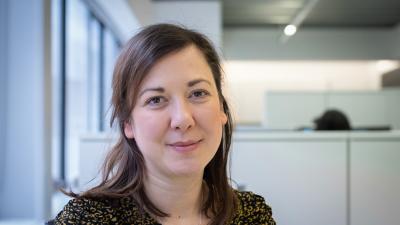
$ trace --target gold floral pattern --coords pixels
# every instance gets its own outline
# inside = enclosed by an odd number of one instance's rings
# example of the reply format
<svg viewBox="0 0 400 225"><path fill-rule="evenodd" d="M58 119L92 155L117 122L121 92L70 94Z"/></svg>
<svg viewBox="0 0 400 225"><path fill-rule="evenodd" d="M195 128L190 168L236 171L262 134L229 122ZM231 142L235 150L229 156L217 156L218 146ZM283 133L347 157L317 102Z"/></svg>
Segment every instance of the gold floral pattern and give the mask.
<svg viewBox="0 0 400 225"><path fill-rule="evenodd" d="M128 197L120 199L118 202L113 202L109 200L97 200L84 198L80 199L72 199L56 217L54 223L57 225L73 225L77 224L92 225L104 225L108 224L123 225L131 224L144 225L161 225L151 217L148 213L144 212L142 213L132 199ZM264 198L251 192L241 192L237 191L236 193L239 200L239 207L230 225L243 225L247 224L256 225L275 225L275 222L272 217L272 210L265 202Z"/></svg>

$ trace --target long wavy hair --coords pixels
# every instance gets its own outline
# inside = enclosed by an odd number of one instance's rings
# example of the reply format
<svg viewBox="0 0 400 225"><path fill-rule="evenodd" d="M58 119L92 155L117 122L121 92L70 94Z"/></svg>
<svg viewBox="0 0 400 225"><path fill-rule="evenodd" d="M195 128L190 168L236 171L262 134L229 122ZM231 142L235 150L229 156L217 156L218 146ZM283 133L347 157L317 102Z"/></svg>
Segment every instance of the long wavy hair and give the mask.
<svg viewBox="0 0 400 225"><path fill-rule="evenodd" d="M122 50L117 60L113 74L112 113L110 123L112 127L116 122L119 127L120 136L117 142L106 157L102 169L102 179L99 185L81 194L76 197L108 198L115 199L129 196L137 203L139 208L159 217L170 216L156 207L149 199L144 189L144 179L146 171L144 158L134 139L127 138L124 133L124 125L130 120L130 116L135 104L139 86L152 67L161 59L169 54L179 51L191 45L196 46L203 54L212 72L222 107L228 119L224 126L221 141L216 154L205 168L203 178L208 190L208 194L202 206L202 210L211 220L211 225L219 225L228 223L233 217L237 208L237 197L231 186L227 170L227 166L232 134L232 117L221 87L222 71L218 55L209 40L203 35L195 31L171 24L157 24L146 27L129 40Z"/></svg>

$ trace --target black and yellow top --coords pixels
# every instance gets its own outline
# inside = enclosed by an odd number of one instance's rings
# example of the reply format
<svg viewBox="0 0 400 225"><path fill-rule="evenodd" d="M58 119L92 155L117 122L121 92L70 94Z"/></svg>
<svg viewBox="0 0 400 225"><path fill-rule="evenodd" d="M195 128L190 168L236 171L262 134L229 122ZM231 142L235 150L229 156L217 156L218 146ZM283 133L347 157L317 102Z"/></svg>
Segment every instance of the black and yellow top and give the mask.
<svg viewBox="0 0 400 225"><path fill-rule="evenodd" d="M148 213L142 213L131 199L130 197L122 198L117 206L113 206L110 202L105 200L79 199L72 199L57 216L54 222L57 225L88 224L115 224L156 225L160 225L157 221L152 218ZM264 198L251 192L236 192L239 200L239 205L238 210L230 224L233 225L243 224L258 225L275 225L275 222L272 217L272 209L265 203Z"/></svg>

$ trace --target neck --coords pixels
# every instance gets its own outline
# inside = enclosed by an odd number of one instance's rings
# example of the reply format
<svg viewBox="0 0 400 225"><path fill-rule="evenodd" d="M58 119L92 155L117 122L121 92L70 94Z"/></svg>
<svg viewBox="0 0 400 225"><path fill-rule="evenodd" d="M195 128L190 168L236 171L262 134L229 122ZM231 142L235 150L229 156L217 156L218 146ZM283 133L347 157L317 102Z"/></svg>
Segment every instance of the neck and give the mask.
<svg viewBox="0 0 400 225"><path fill-rule="evenodd" d="M146 193L152 203L162 211L169 214L171 218L175 218L179 219L184 218L198 218L201 211L203 197L202 190L202 178L203 174L199 174L191 176L175 178L171 179L151 174L148 174L144 183Z"/></svg>

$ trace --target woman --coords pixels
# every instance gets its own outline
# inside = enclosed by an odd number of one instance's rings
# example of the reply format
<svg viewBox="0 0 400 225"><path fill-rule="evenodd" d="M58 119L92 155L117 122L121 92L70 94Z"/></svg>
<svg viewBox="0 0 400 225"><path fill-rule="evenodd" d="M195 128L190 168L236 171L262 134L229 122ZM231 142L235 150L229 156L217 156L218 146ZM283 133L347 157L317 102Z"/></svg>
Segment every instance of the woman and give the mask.
<svg viewBox="0 0 400 225"><path fill-rule="evenodd" d="M263 198L250 192L239 192L230 187L226 169L232 134L232 118L221 88L222 75L218 55L208 40L202 34L170 24L158 24L145 28L130 40L123 49L118 59L114 70L112 103L113 109L111 125L117 121L121 134L119 140L107 157L103 169L103 179L99 185L79 195L72 194L75 198L68 203L55 219L55 224L161 224L165 225L190 224L209 224L213 225L230 224L276 224L272 218L270 207L266 205Z"/></svg>

